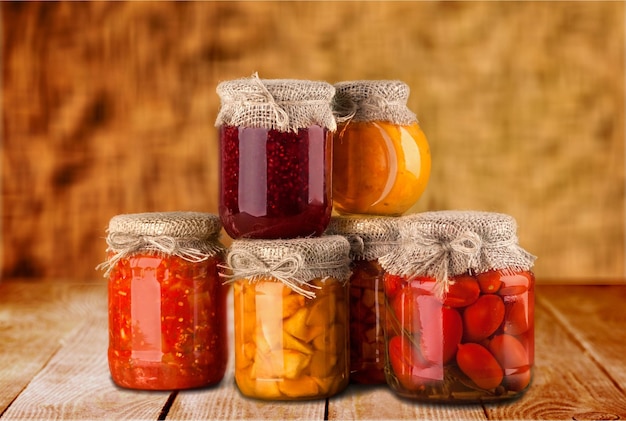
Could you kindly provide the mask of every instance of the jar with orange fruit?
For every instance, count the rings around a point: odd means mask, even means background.
[[[515,219],[505,214],[473,211],[441,211],[403,216],[398,220],[399,244],[393,251],[381,259],[381,265],[387,272],[384,283],[387,311],[385,334],[387,358],[387,382],[394,392],[401,396],[423,401],[464,403],[498,401],[519,396],[530,387],[534,362],[534,276],[531,270],[535,257],[520,247],[517,240]]]
[[[385,301],[383,285],[384,271],[378,260],[391,250],[397,238],[396,217],[366,216],[333,216],[326,233],[345,236],[351,246],[350,255],[352,272],[349,284],[350,346],[350,378],[353,383],[366,384],[382,384],[386,382],[384,373],[385,363],[385,343],[383,330],[385,325]]]
[[[306,400],[327,398],[344,390],[349,382],[348,325],[348,313],[349,243],[344,237],[331,235],[313,238],[274,240],[242,239],[233,241],[227,255],[228,281],[234,285],[235,381],[244,396],[265,400]]]
[[[333,139],[333,195],[334,209],[341,214],[364,214],[394,216],[402,215],[414,205],[426,189],[431,169],[431,157],[427,139],[420,126],[416,116],[407,106],[410,89],[405,82],[386,80],[361,80],[335,83],[336,90],[333,109],[337,117],[338,126]]]

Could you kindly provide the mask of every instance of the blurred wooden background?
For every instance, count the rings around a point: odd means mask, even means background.
[[[509,213],[518,220],[521,245],[539,257],[535,269],[540,282],[571,280],[608,283],[625,277],[625,199],[624,98],[625,2],[60,2],[1,2],[2,117],[2,254],[1,278],[103,279],[93,268],[104,259],[104,237],[109,218],[118,213],[177,210],[217,211],[217,139],[213,124],[220,104],[214,89],[219,81],[248,76],[257,70],[262,78],[292,78],[337,81],[359,79],[400,79],[411,85],[410,108],[416,112],[433,150],[433,173],[426,194],[412,211],[447,209],[480,209]]]

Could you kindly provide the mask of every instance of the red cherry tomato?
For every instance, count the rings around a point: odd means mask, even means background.
[[[505,313],[504,322],[504,332],[513,335],[518,335],[528,331],[530,324],[530,315],[528,305],[528,294],[519,294],[521,295],[504,296]]]
[[[500,385],[503,379],[503,371],[494,356],[484,347],[478,344],[473,343],[459,344],[456,359],[457,363],[462,372],[468,376],[478,387],[485,389],[492,389]]]
[[[444,304],[453,307],[464,307],[469,305],[476,301],[476,300],[480,294],[480,287],[477,280],[473,276],[467,275],[459,275],[452,278],[452,282],[449,287],[449,290],[444,299]]]
[[[522,272],[515,272],[507,270],[502,270],[500,278],[502,285],[497,294],[504,296],[509,295],[517,295],[526,292],[534,282],[534,277],[531,273],[526,271]]]
[[[504,318],[505,308],[502,299],[497,295],[488,294],[480,297],[472,304],[466,308],[463,314],[463,338],[465,342],[479,342],[487,338],[495,332],[502,323]]]
[[[403,288],[396,295],[391,302],[392,314],[388,316],[396,319],[404,330],[413,334],[419,335],[421,330],[420,319],[417,303],[417,297],[421,295],[420,291],[413,289],[409,284]]]
[[[417,303],[419,311],[421,330],[421,336],[420,341],[422,354],[425,359],[435,364],[444,364],[451,360],[455,354],[462,337],[463,331],[462,320],[458,311],[447,306],[443,306],[439,300],[433,296],[427,295],[422,295],[417,297]]]
[[[491,270],[477,275],[477,279],[480,286],[481,292],[485,294],[492,293],[496,293],[502,287],[501,275],[500,271]]]
[[[402,289],[403,285],[405,282],[405,278],[401,276],[389,274],[385,274],[383,279],[384,289],[387,297],[392,298],[396,296],[398,292]]]
[[[402,387],[410,391],[416,391],[431,383],[443,380],[443,367],[439,365],[428,365],[406,337],[402,336],[395,336],[389,342],[388,351],[389,359],[394,375],[397,379]]]
[[[529,357],[525,347],[521,342],[512,335],[502,334],[494,337],[489,344],[489,350],[504,370],[507,386],[510,390],[519,391],[525,388],[530,383],[530,370]]]

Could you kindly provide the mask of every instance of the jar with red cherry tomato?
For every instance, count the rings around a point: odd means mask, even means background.
[[[387,360],[386,376],[389,386],[400,396],[423,401],[464,403],[498,401],[519,396],[531,385],[534,361],[534,291],[535,279],[531,269],[536,258],[518,245],[516,221],[510,216],[498,213],[474,211],[440,211],[401,216],[398,221],[399,241],[393,251],[379,259],[386,273],[384,283],[387,312],[385,332]]]
[[[352,274],[349,281],[350,348],[350,378],[353,383],[366,384],[385,384],[385,346],[383,330],[385,325],[385,302],[383,286],[383,279],[385,272],[377,259],[390,252],[397,239],[396,218],[364,216],[359,217],[333,216],[327,230],[327,234],[336,234],[346,237],[351,245],[350,254]]]
[[[109,223],[107,240],[108,260],[100,266],[108,279],[108,292],[109,336],[108,361],[112,380],[123,388],[149,390],[174,390],[204,387],[220,382],[225,374],[228,355],[226,300],[228,289],[220,279],[219,268],[224,262],[225,249],[219,240],[221,224],[217,215],[195,212],[166,212],[127,214],[114,216]]]

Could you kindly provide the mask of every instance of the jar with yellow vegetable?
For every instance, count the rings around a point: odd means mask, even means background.
[[[397,218],[376,216],[333,216],[326,233],[345,236],[351,246],[350,254],[352,271],[349,290],[350,338],[350,378],[352,382],[362,384],[386,384],[384,369],[385,365],[385,346],[384,329],[386,321],[384,288],[383,283],[385,272],[378,260],[393,250],[398,237]]]
[[[335,84],[336,91],[333,108],[337,118],[338,126],[333,138],[333,193],[334,209],[341,214],[364,214],[398,216],[408,211],[422,195],[430,177],[431,159],[428,141],[419,124],[416,115],[406,106],[410,90],[405,82],[390,80],[363,80],[342,82]]]
[[[278,240],[244,239],[234,240],[227,255],[226,264],[228,282],[234,286],[235,381],[241,393],[248,397],[267,400],[297,400],[320,399],[332,396],[345,389],[349,381],[348,328],[348,315],[349,243],[344,237],[327,235],[322,237]]]

